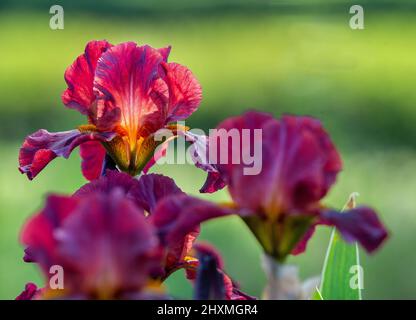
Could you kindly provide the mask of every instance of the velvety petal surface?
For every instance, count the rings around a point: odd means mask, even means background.
[[[133,186],[138,183],[136,179],[125,173],[120,172],[111,170],[107,170],[105,176],[102,176],[98,179],[86,184],[79,189],[74,193],[74,196],[79,197],[79,196],[83,197],[88,196],[92,194],[97,192],[109,195],[112,191],[117,190],[121,191],[126,197],[130,191]]]
[[[321,213],[321,224],[332,225],[336,227],[346,241],[351,242],[355,241],[359,243],[370,253],[374,251],[387,239],[388,235],[387,231],[379,219],[376,213],[373,209],[366,207],[357,207],[359,208],[352,209],[342,213],[327,210]]]
[[[70,296],[81,295],[90,298],[115,298],[130,292],[136,293],[146,284],[153,270],[161,268],[162,257],[158,243],[158,239],[152,225],[147,222],[142,210],[127,199],[121,190],[117,188],[107,194],[103,192],[94,192],[87,195],[75,197],[61,197],[53,196],[49,197],[45,209],[29,220],[22,232],[22,243],[26,245],[32,260],[40,264],[46,276],[50,278],[49,267],[53,265],[61,265],[65,272],[65,292]]]
[[[133,201],[140,207],[146,211],[151,214],[153,213],[157,204],[162,200],[167,197],[174,195],[179,195],[184,194],[180,188],[176,184],[173,179],[159,174],[146,174],[141,176],[137,182],[132,187],[129,192],[128,197]]]
[[[83,199],[74,216],[67,220],[56,236],[59,243],[59,254],[66,269],[71,270],[74,290],[80,290],[100,298],[107,298],[116,297],[118,293],[138,290],[144,286],[152,270],[160,265],[160,257],[157,253],[158,241],[152,228],[146,221],[142,211],[137,208],[132,202],[127,200],[122,193],[116,190],[108,195],[97,193]]]
[[[99,141],[89,141],[80,145],[80,156],[82,160],[81,166],[82,172],[85,178],[90,181],[94,180],[99,178],[102,172],[105,158],[106,154],[106,150]]]
[[[35,262],[39,264],[45,274],[48,274],[50,266],[58,263],[59,259],[57,253],[57,244],[56,239],[54,236],[54,230],[60,228],[67,217],[72,214],[79,203],[78,199],[62,196],[52,195],[47,198],[45,207],[39,214],[35,215],[28,220],[24,226],[21,233],[21,241],[26,247],[24,260],[27,262]]]

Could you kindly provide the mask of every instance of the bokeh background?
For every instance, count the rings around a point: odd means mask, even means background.
[[[40,128],[56,131],[71,129],[86,121],[77,112],[64,108],[59,97],[65,86],[63,75],[65,68],[82,52],[87,41],[94,39],[106,39],[113,43],[131,40],[156,46],[173,45],[171,60],[187,65],[199,79],[204,89],[204,98],[200,108],[186,123],[192,127],[211,129],[225,117],[238,114],[250,107],[271,112],[278,116],[283,113],[307,114],[319,117],[332,136],[343,157],[345,168],[325,202],[340,208],[352,191],[361,193],[359,202],[375,205],[391,233],[390,239],[380,251],[369,257],[363,254],[365,288],[364,299],[416,298],[416,255],[414,246],[416,238],[416,54],[416,4],[413,0],[357,1],[365,8],[365,30],[350,30],[349,25],[351,1],[335,0],[294,0],[290,1],[234,0],[162,0],[98,0],[46,1],[1,0],[0,6],[0,299],[13,299],[22,289],[27,281],[42,283],[40,275],[33,265],[22,263],[23,252],[18,240],[19,231],[26,218],[40,208],[47,192],[71,193],[85,182],[79,170],[79,156],[75,151],[69,160],[57,159],[31,183],[17,171],[17,158],[19,146],[26,135]],[[202,238],[216,245],[224,257],[226,270],[241,283],[243,290],[258,296],[266,282],[260,266],[260,248],[238,218],[225,218],[203,224]],[[329,229],[319,229],[305,254],[291,258],[290,262],[298,264],[302,278],[320,274],[329,238]],[[154,170],[172,176],[185,191],[195,194],[204,181],[204,174],[191,166],[171,166],[157,166]],[[180,272],[168,281],[168,289],[176,297],[187,298],[191,297],[191,288]],[[54,4],[63,5],[65,12],[65,29],[53,31],[49,27],[49,7]],[[228,200],[227,192],[220,192],[209,198],[219,201]]]

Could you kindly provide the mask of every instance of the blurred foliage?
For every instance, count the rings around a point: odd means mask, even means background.
[[[0,158],[0,298],[14,298],[27,281],[33,280],[40,284],[39,275],[34,266],[22,263],[22,249],[18,243],[17,235],[25,219],[39,209],[47,192],[71,193],[85,182],[79,171],[79,158],[75,152],[69,161],[58,159],[31,183],[17,171],[17,156],[19,144],[26,135],[40,128],[51,130],[67,130],[85,122],[83,117],[63,107],[59,97],[65,87],[63,71],[82,51],[87,41],[104,38],[114,43],[130,40],[157,46],[173,45],[171,60],[189,66],[204,87],[204,99],[200,108],[186,123],[192,127],[211,128],[226,117],[237,114],[248,108],[270,111],[277,115],[284,113],[307,114],[320,117],[343,154],[345,169],[327,200],[330,205],[338,208],[352,191],[361,192],[360,202],[375,205],[391,232],[391,238],[384,248],[371,257],[363,256],[365,288],[363,298],[414,298],[416,290],[416,257],[411,249],[416,223],[414,197],[416,186],[416,132],[414,125],[416,118],[416,65],[415,52],[416,14],[414,1],[360,1],[365,8],[365,31],[353,31],[348,27],[350,1],[260,1],[256,0],[212,1],[131,1],[62,1],[65,11],[65,30],[49,30],[49,7],[54,1],[4,1],[0,2]],[[251,294],[260,295],[265,280],[259,265],[260,248],[238,218],[224,218],[203,225],[202,238],[215,244],[224,255],[227,270]],[[320,273],[330,232],[321,228],[313,239],[306,254],[291,258],[291,262],[299,264],[304,277]],[[195,194],[203,182],[204,174],[193,167],[164,166],[156,169],[174,177],[185,191]],[[177,297],[190,297],[190,286],[178,273],[168,283],[169,290]],[[208,199],[226,200],[229,195],[224,190]]]

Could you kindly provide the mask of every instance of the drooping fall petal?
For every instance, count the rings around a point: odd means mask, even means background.
[[[92,141],[109,141],[114,137],[114,133],[82,132],[76,129],[70,131],[51,133],[46,130],[42,129],[26,137],[26,138],[20,150],[19,157],[19,169],[22,173],[26,174],[29,179],[33,179],[48,163],[57,157],[61,157],[68,158],[74,148],[85,142]]]
[[[150,215],[149,220],[155,227],[158,231],[161,242],[168,250],[166,261],[166,265],[167,269],[174,268],[176,264],[182,262],[189,252],[195,239],[199,233],[200,223],[212,219],[232,214],[231,210],[206,201],[185,195],[176,195],[167,197],[158,203],[153,213]]]
[[[68,67],[65,73],[65,80],[68,86],[68,88],[62,93],[62,101],[67,107],[75,109],[86,115],[92,116],[93,111],[91,107],[96,98],[93,89],[93,83],[96,66],[98,60],[101,56],[112,45],[105,41],[91,41],[86,45],[85,52],[76,59],[71,66]]]
[[[323,211],[320,216],[321,220],[320,223],[328,225],[334,225],[346,241],[351,242],[356,241],[359,243],[370,253],[377,249],[387,238],[388,234],[386,230],[373,209],[366,207],[359,207],[340,213],[335,211],[327,210]]]
[[[99,141],[89,141],[80,145],[80,154],[82,161],[81,166],[82,172],[85,178],[90,181],[94,180],[99,178],[102,172],[105,158],[106,154],[106,150]]]

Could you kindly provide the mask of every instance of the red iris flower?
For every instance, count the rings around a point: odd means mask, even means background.
[[[29,220],[22,231],[22,241],[25,246],[25,261],[38,263],[46,277],[50,277],[49,270],[52,265],[61,265],[65,272],[65,288],[62,293],[65,297],[82,298],[142,298],[140,294],[150,281],[160,283],[172,273],[180,268],[194,268],[198,260],[190,256],[192,245],[199,233],[199,226],[202,221],[229,214],[230,212],[206,201],[190,197],[183,193],[170,178],[155,174],[145,175],[137,180],[124,173],[108,171],[106,175],[82,187],[71,197],[53,195],[48,197],[45,208]],[[56,297],[57,291],[43,289],[39,295],[44,298]],[[22,298],[30,295],[23,293]]]
[[[87,116],[88,124],[69,131],[52,133],[42,129],[28,136],[24,142],[19,155],[19,170],[32,179],[52,160],[57,157],[68,157],[75,147],[81,146],[82,168],[84,176],[89,180],[97,179],[101,172],[105,156],[107,152],[120,170],[136,175],[143,169],[152,157],[155,149],[161,141],[155,141],[153,135],[159,129],[167,127],[174,132],[186,129],[176,126],[168,126],[172,122],[185,119],[197,109],[202,98],[201,87],[189,69],[179,64],[166,62],[171,48],[156,49],[146,45],[140,46],[132,42],[122,43],[114,46],[105,41],[90,41],[84,51],[65,72],[65,78],[68,86],[62,96],[63,103],[68,107],[74,109]]]
[[[285,116],[278,120],[266,113],[248,112],[243,115],[226,119],[217,127],[228,132],[232,129],[240,131],[240,138],[243,130],[262,129],[261,141],[250,140],[249,143],[240,143],[239,155],[241,160],[243,154],[253,153],[255,143],[262,145],[261,155],[256,155],[257,159],[261,156],[262,169],[258,175],[247,175],[244,170],[247,166],[242,163],[234,164],[230,161],[232,153],[236,150],[231,148],[232,143],[221,143],[221,135],[210,136],[208,144],[217,144],[216,154],[228,154],[229,163],[209,165],[208,179],[200,192],[213,192],[227,185],[233,202],[233,206],[256,236],[266,252],[279,260],[284,260],[289,253],[299,253],[305,249],[307,239],[311,236],[316,224],[335,225],[347,241],[358,241],[367,251],[372,252],[384,241],[388,234],[372,208],[361,207],[342,213],[326,208],[321,204],[321,200],[333,185],[342,166],[340,155],[319,121],[310,117]]]

